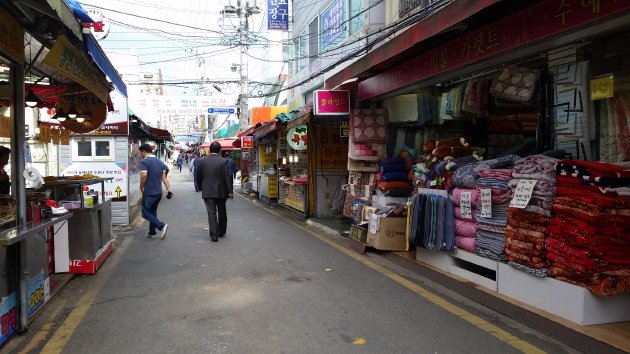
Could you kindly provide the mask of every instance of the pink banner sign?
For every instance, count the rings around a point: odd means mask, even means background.
[[[350,112],[350,95],[348,90],[316,90],[314,93],[314,105],[315,115],[348,115]]]

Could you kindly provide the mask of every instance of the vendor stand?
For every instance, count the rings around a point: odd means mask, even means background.
[[[113,178],[89,178],[94,176],[75,176],[67,178],[47,178],[46,184],[39,190],[50,192],[52,197],[60,205],[72,211],[73,215],[68,222],[68,246],[67,253],[61,250],[55,253],[56,257],[67,259],[64,266],[56,267],[56,272],[65,272],[79,274],[95,274],[113,249],[112,228],[111,220],[112,208],[111,199],[106,199],[105,192],[105,182]]]
[[[306,118],[310,116],[310,110],[302,116],[298,116],[296,120],[289,122],[286,127],[280,130],[279,148],[278,189],[278,202],[279,204],[299,213],[300,218],[306,219],[310,210],[309,205],[309,166],[310,162],[308,149],[311,145],[309,140],[309,130],[307,124],[301,124]]]

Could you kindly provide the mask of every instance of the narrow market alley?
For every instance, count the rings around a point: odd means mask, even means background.
[[[286,218],[279,210],[254,203],[240,195],[228,202],[229,233],[217,243],[210,242],[204,205],[199,194],[194,192],[190,173],[186,169],[183,173],[173,172],[170,177],[175,197],[161,202],[158,213],[170,226],[165,240],[145,238],[146,226],[137,221],[132,230],[118,232],[115,251],[96,275],[76,276],[35,320],[27,334],[13,338],[2,351],[28,353],[412,353],[570,353],[576,351],[570,347],[419,276],[405,274],[406,270],[376,254],[362,256],[343,246],[331,236],[324,236],[301,223]]]

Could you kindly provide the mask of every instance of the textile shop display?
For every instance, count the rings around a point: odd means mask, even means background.
[[[482,216],[481,200],[477,200],[476,225],[477,225],[476,242],[476,250],[478,255],[498,261],[505,261],[505,234],[508,216],[508,207],[513,195],[507,183],[512,179],[513,169],[486,169],[479,172],[480,178],[476,181],[478,198],[481,199],[481,193],[483,189],[489,189],[491,197],[489,202],[491,214],[490,216]]]
[[[507,155],[499,158],[467,164],[456,169],[453,175],[452,180],[454,187],[469,188],[476,188],[476,181],[479,177],[479,172],[486,169],[492,169],[511,168],[520,157],[516,155]]]
[[[476,220],[477,201],[479,200],[478,190],[474,189],[455,188],[453,191],[452,198],[454,205],[458,207],[455,213],[455,243],[457,247],[474,253],[476,252],[475,240],[477,231]],[[465,200],[467,200],[466,204],[462,200],[462,196],[466,196]],[[461,211],[465,209],[465,213]]]
[[[545,230],[548,224],[553,204],[549,202],[555,198],[556,188],[555,165],[558,160],[542,155],[533,155],[516,161],[513,169],[512,178],[508,183],[514,194],[521,179],[536,180],[528,205],[524,208],[510,207],[508,211],[508,221],[506,229],[505,253],[508,264],[515,268],[537,276],[543,277],[547,275],[547,260],[544,249],[546,236]]]
[[[536,89],[536,85],[540,77],[540,70],[526,68],[514,66],[507,66],[500,71],[491,86],[490,94],[497,98],[509,101],[518,102],[531,102],[534,98],[534,93]]]
[[[626,177],[630,172],[621,167],[603,163],[565,160],[557,162],[556,169],[559,179],[556,198],[553,203],[553,211],[555,215],[547,229],[548,237],[545,247],[549,264],[549,276],[578,285],[586,287],[594,293],[601,296],[613,296],[630,290],[630,224],[630,197],[617,195],[616,193],[603,194],[600,186],[593,186],[594,183],[603,183],[621,188],[630,186]]]
[[[379,108],[375,109],[353,109],[350,119],[350,137],[354,143],[388,143],[388,112],[384,109]]]
[[[454,206],[452,201],[444,191],[422,189],[410,199],[408,234],[411,244],[431,250],[452,251],[454,246]]]

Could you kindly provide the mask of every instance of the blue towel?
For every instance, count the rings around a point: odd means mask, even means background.
[[[386,182],[397,181],[408,181],[408,172],[388,172],[382,174],[382,181]]]
[[[380,171],[381,173],[398,172],[407,172],[408,170],[406,166],[407,165],[386,165],[380,167]]]
[[[399,165],[406,165],[406,163],[405,159],[398,157],[393,157],[389,158],[385,158],[380,160],[379,163],[380,166]]]

